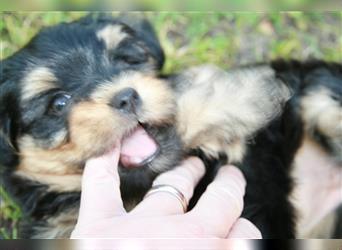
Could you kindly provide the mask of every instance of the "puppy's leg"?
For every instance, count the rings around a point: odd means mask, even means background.
[[[286,85],[275,78],[274,71],[269,67],[265,65],[235,69],[227,72],[213,65],[206,65],[192,68],[175,77],[172,81],[172,85],[176,91],[178,108],[177,115],[177,127],[186,149],[194,149],[199,148],[208,156],[216,157],[221,153],[227,154],[230,162],[238,162],[242,160],[246,147],[247,141],[253,137],[257,131],[264,127],[277,116],[281,113],[284,104],[290,97],[290,92]]]

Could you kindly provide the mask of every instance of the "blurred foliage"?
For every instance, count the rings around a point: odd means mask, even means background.
[[[294,12],[282,13],[277,12],[271,13],[217,13],[213,14],[196,12],[194,13],[162,13],[156,14],[152,13],[148,16],[155,26],[162,44],[166,52],[167,60],[165,67],[166,72],[181,69],[190,65],[211,62],[222,66],[226,68],[230,66],[269,60],[279,57],[300,59],[317,58],[337,61],[341,61],[342,45],[341,12],[323,14]]]
[[[0,240],[1,238],[8,239],[16,239],[17,237],[17,225],[21,217],[21,211],[17,204],[12,200],[6,192],[3,187],[0,186],[0,212],[1,210],[0,217]]]
[[[167,60],[164,69],[166,73],[175,71],[201,63],[215,63],[225,68],[237,65],[262,61],[267,61],[278,57],[303,59],[316,58],[341,62],[342,48],[342,12],[317,13],[287,12],[256,13],[246,12],[189,12],[185,13],[169,12],[147,12],[143,14],[151,21],[155,28],[165,51]],[[6,12],[1,14],[0,30],[1,44],[1,59],[6,58],[22,47],[44,26],[70,21],[87,14],[82,12]],[[0,191],[1,207],[0,219],[0,238],[16,238],[16,226],[20,217],[20,210],[1,187]]]
[[[317,0],[261,0],[257,1],[249,0],[210,0],[212,1],[204,0],[161,0],[157,1],[153,0],[86,0],[9,0],[2,0],[0,3],[0,8],[4,10],[13,10],[17,9],[26,10],[51,10],[55,9],[62,10],[100,10],[104,11],[109,10],[119,10],[140,11],[151,10],[156,11],[164,10],[209,11],[240,11],[242,10],[255,11],[294,10],[337,10],[342,8],[342,2],[338,0],[327,0],[323,1]]]
[[[150,20],[156,29],[167,56],[167,60],[164,70],[168,72],[180,69],[190,65],[211,62],[226,67],[233,65],[242,64],[271,59],[278,57],[303,59],[312,58],[320,58],[337,61],[341,60],[342,46],[342,12],[321,13],[283,12],[266,13],[236,12],[209,13],[195,12],[184,13],[170,12],[145,12],[145,16]],[[67,22],[83,16],[84,12],[7,12],[2,14],[0,26],[0,33],[2,44],[2,51],[1,58],[5,58],[21,47],[43,26],[56,24],[63,21]]]

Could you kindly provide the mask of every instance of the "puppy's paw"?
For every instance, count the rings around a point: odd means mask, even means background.
[[[178,107],[177,116],[177,127],[184,144],[187,149],[201,148],[208,156],[216,156],[220,153],[227,153],[230,162],[240,161],[244,155],[245,142],[259,130],[265,126],[274,118],[281,113],[283,105],[290,97],[290,91],[284,83],[276,79],[273,70],[266,65],[242,68],[234,70],[225,71],[211,64],[192,68],[180,74],[171,81],[177,95],[177,103]]]

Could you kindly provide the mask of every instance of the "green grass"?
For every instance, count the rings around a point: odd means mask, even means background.
[[[261,61],[267,61],[278,57],[299,59],[318,58],[340,62],[342,53],[342,23],[341,12],[327,13],[305,13],[297,12],[281,13],[277,12],[271,13],[202,13],[194,12],[188,13],[166,12],[153,13],[147,12],[146,16],[152,23],[156,29],[167,58],[164,68],[165,73],[174,72],[190,66],[205,63],[214,63],[226,68],[237,65]],[[86,14],[81,12],[24,12],[10,13],[1,13],[0,31],[1,43],[1,53],[0,58],[4,59],[25,45],[41,27],[71,21]],[[19,208],[8,196],[4,189],[0,188],[1,209],[0,218],[0,238],[16,238],[17,233],[16,228],[21,215]]]
[[[0,187],[0,195],[2,202],[1,206],[0,223],[0,238],[9,239],[13,239],[17,238],[17,225],[21,217],[21,211],[19,207],[9,196],[6,192],[3,187]]]

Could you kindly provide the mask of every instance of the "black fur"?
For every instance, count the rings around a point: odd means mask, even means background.
[[[323,87],[329,91],[330,97],[333,100],[342,108],[342,66],[340,63],[328,62],[317,60],[313,60],[303,63],[294,60],[290,61],[278,60],[271,63],[272,67],[276,70],[277,76],[286,83],[290,83],[295,93],[301,98],[312,92],[316,91]],[[310,126],[307,132],[321,145],[322,145],[329,154],[333,155],[339,163],[341,160],[341,146],[342,142],[341,140],[337,143],[333,143],[334,140],[339,138],[332,138],[323,131],[318,130],[316,124],[311,124],[311,121],[306,121]]]
[[[337,239],[341,239],[342,237],[342,205],[340,205],[336,210],[336,218],[337,216],[336,221],[334,227],[333,238]]]
[[[241,168],[245,175],[248,184],[245,199],[245,207],[243,216],[254,222],[263,233],[263,238],[274,238],[274,236],[285,238],[294,238],[294,225],[295,215],[294,210],[288,199],[292,189],[292,182],[289,176],[290,171],[296,150],[300,145],[303,133],[302,132],[300,118],[294,109],[293,103],[295,100],[288,101],[282,116],[274,121],[266,128],[259,132],[248,147],[246,156],[241,164]]]
[[[290,172],[293,166],[293,162],[296,152],[301,145],[303,137],[305,133],[299,105],[301,97],[306,94],[308,88],[316,88],[324,86],[340,97],[342,96],[338,94],[342,89],[341,79],[342,65],[335,63],[329,63],[321,61],[312,61],[306,62],[277,60],[270,63],[276,72],[276,76],[289,86],[293,93],[292,97],[287,103],[281,116],[273,121],[265,128],[261,130],[248,142],[247,152],[242,162],[237,164],[243,172],[246,178],[248,183],[244,200],[245,206],[242,216],[252,221],[261,231],[264,238],[295,238],[295,227],[296,213],[289,200],[289,196],[293,188],[293,181],[290,176]],[[205,191],[205,187],[212,181],[219,167],[226,162],[223,157],[220,161],[207,159],[201,152],[194,153],[204,160],[207,170],[206,174],[195,191],[195,195],[191,201],[190,207],[194,206],[201,194]],[[332,152],[328,146],[320,140],[316,140],[330,153]],[[318,133],[318,137],[326,137],[323,133]],[[311,79],[314,77],[324,78],[324,82],[318,78]],[[329,143],[332,138],[325,138]],[[317,72],[322,72],[318,77]],[[317,130],[314,138],[317,138]]]

